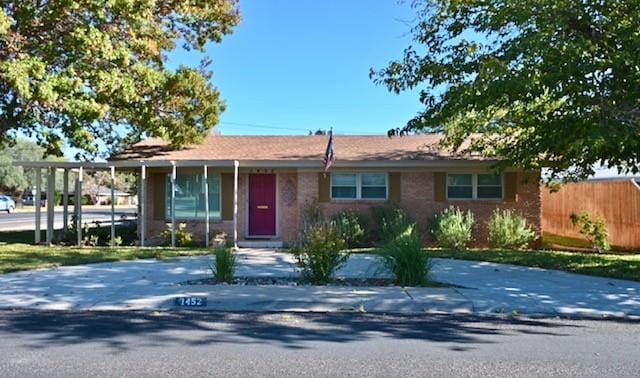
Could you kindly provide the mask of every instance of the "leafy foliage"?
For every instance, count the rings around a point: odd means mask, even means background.
[[[512,249],[516,249],[525,248],[535,237],[535,233],[532,228],[528,225],[526,220],[523,216],[515,214],[508,210],[503,211],[496,209],[488,223],[489,241],[495,246],[499,248]]]
[[[31,189],[35,184],[35,170],[31,169],[25,169],[19,166],[14,166],[13,163],[19,161],[30,161],[43,159],[46,150],[35,143],[22,138],[18,138],[13,146],[6,146],[0,149],[0,189],[15,192]],[[62,178],[59,173],[56,177],[56,188],[62,188]],[[60,160],[60,158],[51,157],[47,157],[46,160]],[[47,178],[43,175],[42,184],[43,182],[43,189]]]
[[[370,72],[374,81],[395,92],[419,88],[421,101],[426,107],[402,129],[389,131],[402,134],[414,131],[445,132],[443,147],[469,152],[479,151],[488,156],[505,157],[501,165],[536,169],[549,166],[552,177],[566,178],[584,177],[593,173],[594,164],[604,164],[624,172],[638,173],[640,169],[640,80],[637,51],[640,44],[640,2],[633,0],[616,1],[508,0],[498,2],[481,0],[423,0],[413,2],[418,12],[418,20],[412,31],[417,47],[407,47],[401,60],[391,61],[386,68]]]
[[[192,245],[193,241],[193,233],[187,230],[187,223],[179,223],[176,228],[175,235],[176,242],[176,246],[181,247],[187,247]],[[171,224],[167,224],[166,229],[160,234],[164,239],[165,244],[170,245],[172,236],[172,228]]]
[[[346,244],[341,235],[333,223],[329,222],[322,222],[309,226],[305,231],[305,238],[304,243],[293,250],[295,255],[297,264],[301,269],[301,274],[304,279],[314,283],[329,283],[335,271],[345,264],[348,258],[348,254],[340,252],[346,248]]]
[[[236,262],[236,256],[230,248],[220,247],[215,247],[215,262],[211,269],[214,276],[218,282],[230,282],[233,278],[235,272]]]
[[[122,1],[80,0],[57,1],[15,0],[1,2],[0,10],[0,144],[12,141],[18,131],[37,138],[48,154],[61,155],[63,141],[90,154],[98,152],[99,141],[117,149],[120,141],[133,142],[145,135],[161,137],[175,147],[200,140],[217,123],[219,115],[224,108],[218,92],[210,83],[209,61],[203,60],[198,68],[182,66],[173,71],[165,66],[166,55],[176,48],[176,42],[181,41],[183,49],[204,51],[206,42],[220,42],[223,35],[230,33],[239,20],[236,0],[191,1],[187,0]],[[118,131],[125,129],[127,137],[120,139]]]
[[[337,230],[345,242],[348,248],[354,248],[362,246],[366,237],[365,226],[366,219],[360,214],[352,210],[345,210],[336,215],[332,220]]]
[[[588,211],[585,211],[580,214],[571,214],[570,218],[574,226],[578,228],[579,232],[587,237],[587,238],[598,251],[606,251],[610,249],[609,236],[608,230],[606,225],[606,221],[603,217],[599,216],[593,219]]]
[[[397,238],[407,235],[412,235],[416,233],[416,222],[410,216],[405,213],[403,209],[394,204],[387,204],[389,205],[374,207],[373,210],[374,218],[378,228],[380,244],[384,245],[392,241]]]
[[[473,214],[469,210],[466,214],[457,207],[450,206],[450,207],[435,215],[432,228],[432,233],[437,245],[444,248],[462,249],[472,240],[472,228],[475,222]]]

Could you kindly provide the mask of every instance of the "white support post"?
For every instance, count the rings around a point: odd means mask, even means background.
[[[38,245],[41,241],[41,179],[41,174],[42,176],[41,168],[35,168],[35,193],[33,193],[33,202],[35,209],[35,226],[34,243]]]
[[[63,232],[66,234],[68,231],[68,216],[69,194],[69,169],[65,167],[63,175]]]
[[[76,209],[76,219],[77,241],[77,245],[81,247],[82,241],[82,192],[83,170],[82,165],[79,169],[76,188],[76,192],[74,204],[74,208]]]
[[[111,211],[111,236],[110,247],[115,247],[115,188],[114,190],[115,182],[115,167],[111,165],[110,169],[111,179],[110,191]]]
[[[204,165],[204,178],[203,182],[204,190],[205,212],[205,248],[209,246],[210,221],[209,210],[209,194],[208,173],[208,169],[207,165]]]
[[[143,247],[145,246],[145,232],[146,222],[145,217],[146,187],[146,166],[142,164],[141,169],[141,175],[140,186],[138,189],[140,194],[139,199],[140,197],[140,213],[138,219],[138,223],[140,226],[140,246]]]
[[[47,245],[51,245],[53,241],[54,223],[55,199],[55,168],[50,167],[46,170],[48,171],[47,178],[47,220],[46,237],[46,241]]]
[[[176,247],[176,234],[175,213],[175,197],[176,189],[175,191],[176,171],[176,167],[174,162],[172,162],[171,188],[171,239],[172,247]]]
[[[234,163],[234,183],[233,206],[233,227],[234,249],[238,249],[238,183],[239,165],[239,161],[235,160]]]

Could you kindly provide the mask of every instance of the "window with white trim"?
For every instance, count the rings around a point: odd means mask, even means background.
[[[354,199],[377,200],[386,200],[388,192],[388,179],[386,173],[333,173],[331,176],[331,199]]]
[[[451,173],[447,175],[447,199],[503,199],[503,176],[494,174],[464,173]]]

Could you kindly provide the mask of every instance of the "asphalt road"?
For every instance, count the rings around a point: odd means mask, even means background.
[[[2,212],[0,214],[0,231],[19,230],[35,230],[35,210],[29,211],[19,211],[9,214]],[[90,223],[95,221],[106,222],[110,222],[111,216],[110,207],[101,207],[103,208],[89,207],[83,207],[82,212],[82,219],[83,223]],[[120,220],[120,216],[124,214],[131,218],[136,212],[136,207],[126,208],[119,207],[115,209],[116,216],[116,220]],[[62,224],[63,213],[61,209],[57,207],[54,216],[54,229],[62,228]],[[46,229],[46,208],[41,208],[41,229]],[[69,213],[70,220],[74,209],[70,206]]]
[[[527,376],[588,377],[640,377],[640,324],[620,321],[585,321],[550,319],[514,319],[438,316],[403,317],[362,314],[202,313],[179,313],[39,312],[5,311],[0,313],[0,377],[147,376],[296,376],[413,376],[520,377]]]

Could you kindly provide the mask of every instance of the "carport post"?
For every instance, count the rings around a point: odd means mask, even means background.
[[[210,222],[209,211],[209,196],[208,173],[208,169],[207,165],[204,165],[204,177],[203,184],[204,188],[205,210],[205,247],[209,247],[209,237],[210,227],[209,220]]]
[[[55,200],[55,175],[56,169],[52,167],[48,167],[47,184],[47,221],[46,238],[46,242],[49,246],[53,240],[54,222]]]
[[[139,199],[140,197],[140,212],[138,220],[140,227],[140,246],[144,247],[145,243],[145,229],[146,225],[145,214],[146,190],[146,166],[142,164],[141,169],[141,177],[140,186],[138,189],[140,194]]]
[[[82,241],[82,190],[83,172],[83,168],[81,165],[79,168],[78,177],[76,183],[76,192],[74,204],[74,209],[76,209],[76,218],[77,240],[77,245],[81,247]]]
[[[175,213],[175,193],[176,169],[175,162],[172,162],[171,188],[171,239],[172,247],[176,247],[176,234]]]
[[[42,172],[40,167],[35,169],[35,184],[36,188],[33,197],[33,202],[35,209],[35,226],[34,243],[38,245],[41,241],[41,223],[40,225],[41,217],[41,176]]]
[[[63,175],[63,232],[66,234],[68,231],[68,213],[69,195],[68,190],[69,192],[69,169],[65,167]]]
[[[234,160],[234,178],[233,211],[233,215],[234,249],[238,249],[238,229],[237,231],[238,225],[238,184],[239,164],[239,160]]]
[[[115,248],[115,194],[114,190],[115,180],[115,167],[111,165],[110,169],[111,177],[110,199],[111,197],[111,237],[110,246]]]

